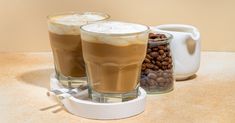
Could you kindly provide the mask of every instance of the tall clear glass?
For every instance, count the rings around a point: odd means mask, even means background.
[[[85,61],[89,87],[90,89],[90,95],[93,101],[104,102],[121,102],[130,100],[136,98],[138,94],[139,81],[141,69],[141,65],[145,57],[147,46],[149,28],[144,25],[123,22],[111,21],[105,21],[103,22],[97,23],[81,26],[81,33],[83,52],[84,59]]]
[[[93,23],[99,21],[105,20],[109,18],[109,15],[103,13],[91,12],[80,13],[76,12],[68,12],[70,13],[55,14],[57,15],[48,16],[48,27],[51,46],[53,53],[54,62],[56,74],[57,79],[58,79],[61,84],[70,88],[76,87],[84,83],[87,79],[86,80],[85,64],[83,58],[81,41],[80,32],[80,26],[89,23]]]

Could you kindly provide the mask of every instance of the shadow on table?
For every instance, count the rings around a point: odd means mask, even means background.
[[[26,83],[38,86],[49,89],[50,87],[50,76],[52,72],[53,74],[54,69],[52,68],[48,68],[50,69],[43,69],[35,70],[24,73],[21,75],[17,77],[17,79]]]
[[[28,84],[30,84],[41,87],[48,89],[50,89],[50,75],[53,73],[54,69],[52,68],[48,68],[50,69],[40,69],[31,71],[24,73],[21,75],[17,77],[17,79],[24,82]],[[52,111],[52,113],[57,113],[63,110],[64,110],[62,105],[61,104],[57,102],[56,104],[44,107],[39,109],[41,111],[53,110]],[[56,100],[55,98],[54,100]]]
[[[194,79],[197,78],[197,75],[195,74],[193,75],[188,78],[184,80],[178,80],[175,82],[186,82]]]

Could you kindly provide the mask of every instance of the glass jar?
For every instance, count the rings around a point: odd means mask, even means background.
[[[142,65],[141,74],[140,86],[145,89],[148,93],[163,93],[168,92],[173,90],[174,83],[173,66],[173,59],[171,53],[170,44],[171,38],[172,40],[172,35],[167,33],[150,33],[149,35],[148,46],[146,56],[144,61]]]

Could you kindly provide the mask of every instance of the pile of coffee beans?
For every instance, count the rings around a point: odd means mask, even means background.
[[[164,34],[160,34],[150,33],[149,36],[148,47],[146,56],[142,65],[141,74],[140,86],[144,88],[147,92],[158,92],[160,93],[165,91],[169,91],[173,89],[173,84],[174,80],[173,75],[173,63],[170,49],[169,40],[171,39]]]

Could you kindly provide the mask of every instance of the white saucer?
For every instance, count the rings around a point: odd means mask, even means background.
[[[66,93],[65,92],[65,96],[67,94],[68,98],[65,98],[61,101],[66,109],[71,113],[78,116],[91,119],[118,119],[130,117],[139,114],[143,112],[145,108],[146,99],[147,95],[144,89],[140,88],[139,89],[139,95],[136,99],[124,102],[112,103],[100,103],[92,102],[88,97],[88,91],[86,90],[79,93],[78,98],[76,98],[70,95]],[[51,90],[58,89],[62,89],[64,88],[58,81],[55,77],[55,74],[52,74],[50,81]]]

